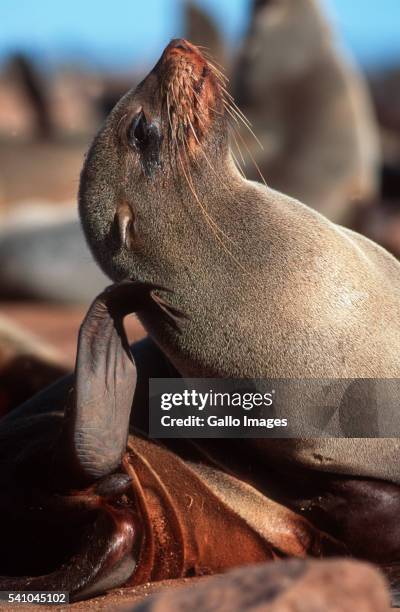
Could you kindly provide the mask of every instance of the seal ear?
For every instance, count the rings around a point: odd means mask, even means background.
[[[75,385],[67,408],[60,452],[68,474],[72,474],[74,483],[94,481],[115,471],[120,464],[126,448],[131,408],[137,379],[136,368],[123,325],[123,318],[130,311],[140,310],[143,305],[144,294],[148,294],[148,288],[140,283],[124,283],[110,287],[97,297],[91,306],[80,329],[75,372]]]

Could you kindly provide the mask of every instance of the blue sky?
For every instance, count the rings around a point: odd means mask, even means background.
[[[13,49],[23,49],[53,64],[61,60],[86,61],[101,68],[126,68],[141,64],[154,62],[169,39],[182,33],[182,0],[0,0],[0,59]],[[337,24],[341,37],[362,65],[368,67],[400,61],[400,0],[323,0]],[[231,43],[235,42],[246,25],[250,0],[196,0],[216,18]]]

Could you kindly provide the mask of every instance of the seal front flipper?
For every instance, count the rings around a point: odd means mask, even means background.
[[[69,465],[74,471],[74,477],[85,481],[91,481],[111,473],[120,465],[127,441],[130,414],[137,378],[136,369],[122,324],[123,318],[127,313],[127,302],[133,309],[142,307],[147,290],[144,286],[131,283],[124,283],[106,289],[92,304],[80,329],[75,374],[75,386],[71,403],[66,413],[66,424],[64,432],[63,459],[68,456]]]
[[[75,374],[75,386],[66,414],[66,421],[62,443],[62,459],[68,458],[68,466],[73,472],[74,481],[90,482],[113,472],[120,465],[126,448],[131,410],[137,381],[137,371],[123,326],[123,319],[128,313],[145,311],[156,308],[158,312],[167,317],[175,327],[185,316],[154,292],[165,288],[139,282],[125,281],[110,287],[97,297],[91,306],[80,329]]]

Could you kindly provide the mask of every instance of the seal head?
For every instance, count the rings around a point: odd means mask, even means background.
[[[154,281],[156,276],[151,263],[162,255],[166,267],[175,259],[168,245],[184,212],[180,203],[195,191],[196,178],[205,166],[216,172],[228,152],[223,75],[201,53],[199,49],[184,39],[175,39],[167,46],[157,64],[135,90],[128,92],[116,106],[96,138],[89,152],[82,172],[79,199],[81,219],[90,246],[104,271],[114,279],[135,278],[145,281]],[[200,201],[203,197],[196,191],[196,198]]]

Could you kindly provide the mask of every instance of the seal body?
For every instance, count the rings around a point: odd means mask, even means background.
[[[168,288],[171,303],[188,317],[179,333],[153,313],[138,313],[146,328],[181,376],[280,378],[349,378],[398,377],[400,370],[400,264],[382,248],[360,235],[336,225],[301,202],[241,177],[232,161],[227,139],[226,104],[218,79],[197,49],[185,41],[172,41],[159,62],[137,90],[128,93],[114,109],[92,145],[83,168],[79,198],[81,218],[90,247],[104,271],[114,279],[133,278]],[[334,440],[262,441],[265,462],[297,464],[318,470],[399,481],[398,440]]]
[[[336,222],[349,223],[355,206],[370,200],[377,193],[380,156],[378,133],[367,86],[360,72],[353,61],[337,42],[318,0],[254,1],[251,21],[234,72],[235,91],[237,102],[252,124],[252,128],[263,145],[263,151],[244,130],[243,137],[262,172],[269,186],[301,200]],[[245,147],[241,147],[247,163],[244,170],[248,178],[259,180],[259,176]]]

